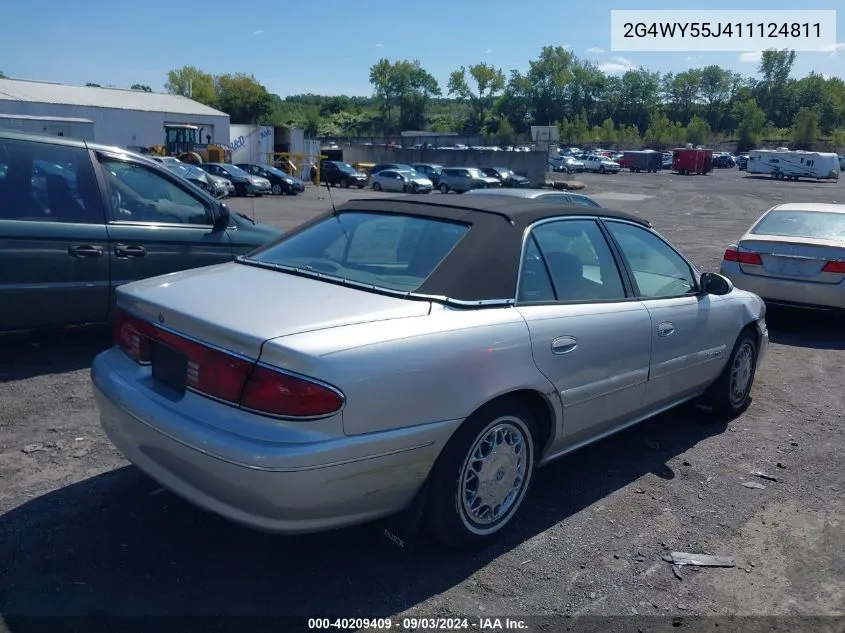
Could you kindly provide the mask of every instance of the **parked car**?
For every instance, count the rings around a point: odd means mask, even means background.
[[[337,528],[387,516],[414,505],[435,537],[460,549],[488,544],[514,522],[539,465],[681,403],[703,396],[718,416],[734,417],[746,409],[758,362],[764,358],[768,340],[764,302],[715,273],[701,272],[639,217],[615,211],[526,199],[507,204],[497,196],[409,198],[353,200],[290,232],[272,244],[230,263],[119,287],[115,347],[97,356],[90,371],[102,427],[123,455],[162,484],[200,507],[261,530],[295,534]]]
[[[760,295],[767,303],[810,308],[845,311],[845,204],[793,203],[775,206],[765,212],[736,243],[731,244],[725,251],[720,272],[737,286]]]
[[[178,163],[179,164],[165,162],[163,166],[172,172],[204,190],[217,198],[225,197],[228,193],[228,187],[225,180],[214,176],[199,168],[192,164]]]
[[[304,191],[304,183],[296,177],[292,176],[281,170],[268,165],[248,164],[242,163],[235,165],[240,169],[253,176],[263,177],[269,181],[271,186],[271,193],[278,195],[295,195],[299,192]]]
[[[845,171],[845,155],[841,155],[837,158],[839,159],[840,167],[840,171]]]
[[[180,270],[225,262],[278,237],[280,232],[229,211],[225,204],[149,158],[117,148],[65,138],[2,131],[0,139],[0,265],[0,331],[32,330],[108,321],[113,315],[114,289],[124,283]]]
[[[621,170],[620,164],[604,156],[596,155],[589,155],[583,161],[585,171],[595,172],[604,174],[605,173],[616,174]]]
[[[433,182],[428,178],[421,175],[414,171],[390,170],[384,170],[373,174],[371,178],[373,191],[395,191],[409,193],[430,193],[433,189]]]
[[[510,188],[527,187],[531,184],[528,178],[520,175],[505,167],[483,167],[479,169],[486,175],[498,179],[501,183],[502,187]]]
[[[252,195],[259,196],[271,193],[271,184],[269,180],[263,177],[250,174],[246,172],[234,165],[226,163],[203,163],[197,166],[214,175],[228,179],[233,183],[235,190],[235,195],[242,196]]]
[[[480,188],[501,187],[502,183],[499,179],[488,176],[478,169],[469,167],[456,167],[454,168],[444,168],[441,173],[439,188],[440,192],[444,194],[454,191],[458,193],[463,193],[472,189]]]
[[[370,170],[370,176],[386,169],[405,171],[415,171],[412,165],[407,164],[391,163],[378,163],[373,166]]]
[[[731,154],[724,152],[713,155],[712,162],[712,166],[715,168],[732,168],[736,166],[736,162],[734,158]]]
[[[439,187],[440,174],[443,169],[443,165],[423,163],[416,163],[409,165],[413,170],[431,180],[435,188]]]
[[[589,206],[587,207],[600,208],[600,205],[593,199],[585,195],[570,192],[547,189],[513,188],[497,188],[495,189],[476,189],[466,192],[466,195],[486,195],[509,196],[516,198],[535,199],[558,202],[563,204]]]
[[[742,154],[737,157],[736,162],[737,166],[739,170],[747,170],[748,157],[749,158],[748,154]]]
[[[356,169],[347,163],[340,161],[329,161],[327,160],[320,163],[320,182],[328,184],[332,186],[339,186],[345,188],[355,186],[361,189],[367,184],[368,175],[365,173]],[[312,182],[316,182],[316,168],[312,168],[311,173],[311,178]]]

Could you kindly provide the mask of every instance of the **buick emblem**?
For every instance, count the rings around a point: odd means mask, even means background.
[[[158,316],[158,319],[159,323],[163,325],[165,322],[164,316],[160,313]]]

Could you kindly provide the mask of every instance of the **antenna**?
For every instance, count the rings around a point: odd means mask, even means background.
[[[328,182],[326,180],[325,185],[328,191],[328,196],[332,207],[333,213],[337,211],[333,201],[331,190],[331,188]]]

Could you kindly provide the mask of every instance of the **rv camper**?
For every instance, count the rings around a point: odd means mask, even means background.
[[[833,153],[826,153],[799,151],[791,151],[786,148],[780,148],[776,150],[753,150],[748,153],[747,172],[751,174],[764,174],[776,179],[796,179],[800,178],[817,179],[838,179],[840,169],[837,155]]]

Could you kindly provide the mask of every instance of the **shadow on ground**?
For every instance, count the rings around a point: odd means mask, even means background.
[[[29,334],[0,336],[0,383],[26,379],[41,375],[58,374],[88,368],[97,354],[112,345],[112,334],[110,329],[105,327],[59,331],[40,332]]]
[[[768,307],[766,318],[771,343],[795,347],[800,347],[816,349],[845,350],[845,315],[830,312]]]
[[[254,532],[197,509],[164,491],[134,467],[126,467],[69,486],[30,501],[0,517],[0,563],[6,591],[0,587],[0,614],[7,616],[36,614],[263,615],[292,615],[337,614],[345,616],[377,617],[399,613],[462,582],[483,566],[522,543],[648,473],[667,479],[676,476],[666,462],[706,438],[724,431],[725,426],[694,407],[682,407],[541,469],[516,523],[500,542],[484,551],[467,554],[453,553],[425,540],[414,554],[407,554],[381,536],[382,525],[374,524],[312,536],[284,537]],[[6,621],[14,633],[13,620]]]

